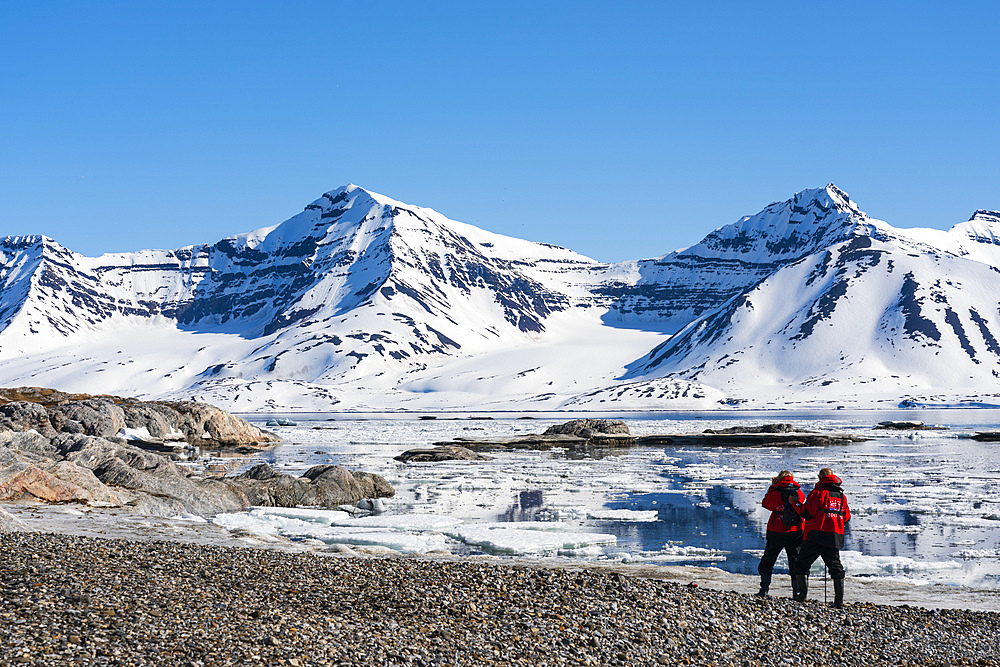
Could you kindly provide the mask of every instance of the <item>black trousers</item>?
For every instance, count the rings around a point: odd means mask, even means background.
[[[847,573],[840,560],[840,551],[837,547],[827,546],[811,541],[806,541],[801,546],[795,566],[792,570],[792,574],[808,575],[811,566],[819,556],[823,558],[832,579],[843,579]]]
[[[775,563],[781,551],[785,551],[788,562],[789,571],[793,573],[793,568],[797,560],[803,536],[800,532],[789,533],[773,532],[768,531],[766,535],[766,546],[758,567],[758,572],[762,577],[771,575]]]

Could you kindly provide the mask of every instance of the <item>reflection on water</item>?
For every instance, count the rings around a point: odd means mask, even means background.
[[[725,558],[707,562],[733,572],[750,574],[756,572],[758,558],[743,551],[749,549],[764,549],[764,540],[753,516],[734,507],[731,490],[719,487],[714,487],[708,490],[705,500],[696,503],[690,498],[674,494],[650,493],[630,495],[627,500],[611,503],[616,508],[657,511],[658,521],[638,523],[628,526],[615,525],[619,522],[606,522],[602,528],[619,536],[622,541],[638,541],[645,551],[654,553],[649,558],[650,562],[657,562],[656,552],[666,545],[682,545],[698,547],[725,554]],[[673,556],[668,562],[675,563],[684,561]]]
[[[498,515],[497,520],[509,522],[530,521],[534,521],[539,520],[539,514],[538,510],[544,507],[544,495],[542,491],[536,490],[517,492],[517,496],[515,502],[505,511]]]

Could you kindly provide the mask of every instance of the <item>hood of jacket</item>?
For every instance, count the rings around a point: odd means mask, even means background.
[[[797,489],[801,487],[791,476],[787,476],[778,480],[771,485],[775,488],[784,489],[788,488],[793,489]]]
[[[825,488],[827,489],[841,491],[842,481],[838,476],[832,474],[830,475],[826,475],[820,478],[815,488]]]

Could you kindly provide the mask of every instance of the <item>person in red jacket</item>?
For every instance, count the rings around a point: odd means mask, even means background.
[[[758,567],[761,582],[758,596],[763,597],[767,596],[772,577],[773,567],[781,551],[785,551],[790,573],[794,565],[802,540],[803,521],[794,508],[794,504],[802,504],[805,498],[799,486],[794,480],[791,471],[782,470],[773,478],[762,502],[763,506],[771,512],[766,531],[766,546]],[[793,598],[798,590],[793,576],[792,581]]]
[[[822,557],[833,581],[835,596],[834,607],[841,608],[843,604],[845,570],[840,560],[840,550],[844,544],[845,526],[851,517],[849,506],[842,489],[842,480],[828,468],[819,470],[819,480],[804,503],[795,504],[795,508],[805,520],[803,542],[792,573],[797,590],[795,601],[805,601],[807,594],[809,568],[818,557]]]

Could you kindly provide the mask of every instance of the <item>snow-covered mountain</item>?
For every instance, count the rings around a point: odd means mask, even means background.
[[[43,236],[0,239],[0,385],[33,384],[80,391],[202,398],[233,409],[529,408],[598,410],[714,407],[728,398],[760,403],[951,398],[990,392],[1000,367],[1000,313],[995,295],[1000,293],[1000,214],[983,210],[949,231],[897,229],[870,218],[833,185],[804,192],[714,231],[694,246],[653,259],[605,265],[562,248],[500,236],[350,185],[329,192],[280,225],[197,247],[84,257]]]

